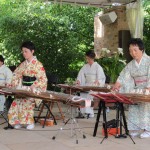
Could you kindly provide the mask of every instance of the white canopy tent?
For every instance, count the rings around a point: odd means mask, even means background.
[[[130,3],[133,2],[138,1],[136,0],[49,0],[47,1],[62,3],[74,4],[79,5],[84,5],[98,7],[102,7],[100,8],[107,7],[113,5],[125,5]]]

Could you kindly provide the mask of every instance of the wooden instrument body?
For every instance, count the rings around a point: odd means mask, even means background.
[[[0,86],[1,91],[0,92],[2,94],[8,95],[12,95],[23,98],[26,97],[28,97],[40,99],[47,101],[58,101],[68,105],[73,105],[78,107],[82,106],[83,108],[85,105],[85,101],[83,100],[75,102],[71,100],[74,96],[75,95],[61,93],[57,92],[50,91],[42,92],[39,94],[34,93],[30,91],[14,89],[10,88],[4,88],[4,86]],[[125,98],[129,100],[127,101],[132,101],[133,103],[150,102],[150,95],[146,95],[134,93],[119,93],[118,92],[119,96],[123,96]],[[104,92],[106,93],[110,92],[110,89],[105,88],[107,87],[102,87],[84,86],[71,86],[72,89],[83,91],[87,91],[91,90],[100,92]],[[65,88],[70,88],[70,86],[65,86]],[[116,95],[117,97],[117,94]],[[113,97],[112,98],[113,100]]]
[[[69,92],[69,90],[73,91],[77,91],[86,92],[92,90],[93,91],[102,92],[106,92],[106,93],[111,91],[111,89],[109,89],[106,87],[92,86],[77,86],[73,85],[61,84],[56,85],[62,88],[67,89]]]
[[[78,107],[82,106],[80,107],[84,107],[85,106],[85,102],[84,100],[76,101],[77,102],[73,101],[72,102],[72,98],[75,96],[68,94],[61,93],[57,92],[49,91],[39,93],[39,94],[31,92],[32,91],[21,90],[9,88],[2,88],[1,91],[2,94],[9,95],[14,95],[15,97],[24,98],[29,97],[33,98],[40,99],[47,101],[56,102],[61,102],[65,104],[74,106]]]

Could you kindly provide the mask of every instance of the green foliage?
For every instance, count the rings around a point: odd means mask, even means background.
[[[41,0],[1,0],[0,3],[0,54],[5,55],[7,65],[17,65],[23,60],[19,47],[24,40],[30,40],[34,42],[37,48],[35,54],[40,61],[41,61],[48,72],[52,72],[57,74],[60,78],[60,82],[64,81],[68,78],[76,78],[79,69],[83,66],[84,52],[90,49],[93,49],[93,45],[94,37],[93,39],[94,28],[93,24],[94,20],[94,15],[101,10],[97,8],[87,7],[82,7],[71,5],[65,5],[53,4],[49,2],[45,3]],[[123,64],[117,61],[116,64],[117,67],[113,66],[113,65],[116,60],[115,56],[112,58],[104,58],[99,61],[108,76],[110,76],[111,73],[112,81],[116,78],[123,67]],[[144,40],[147,53],[150,54],[150,41],[149,43],[150,35],[150,7],[149,0],[144,0],[145,17],[144,20]],[[115,73],[113,76],[112,72]]]
[[[22,59],[19,47],[24,40],[30,40],[34,42],[37,48],[36,53],[37,58],[41,61],[48,72],[52,72],[57,74],[62,81],[69,77],[75,78],[79,69],[81,68],[84,57],[84,52],[92,48],[93,50],[93,17],[99,10],[95,8],[83,7],[79,7],[68,5],[63,5],[39,2],[35,1],[25,0],[3,0],[0,4],[0,41],[1,45],[0,49],[0,53],[7,57],[7,64],[12,65],[17,65]]]
[[[119,75],[119,74],[124,67],[125,67],[126,63],[126,61],[124,57],[123,56],[123,51],[120,47],[119,50],[115,53],[111,55],[108,54],[110,53],[109,50],[105,49],[105,50],[101,52],[105,52],[105,53],[102,58],[98,60],[99,63],[102,67],[106,75],[110,78],[110,82],[113,83],[114,83]]]

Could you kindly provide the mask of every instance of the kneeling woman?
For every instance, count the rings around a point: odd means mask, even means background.
[[[35,49],[35,47],[33,43],[29,41],[25,42],[21,45],[22,54],[25,59],[25,61],[20,64],[16,69],[13,74],[13,76],[11,86],[17,88],[26,89],[30,89],[31,91],[38,90],[42,91],[46,91],[47,85],[47,78],[42,64],[37,60],[35,56],[33,56]],[[34,114],[34,108],[36,103],[40,103],[42,101],[41,100],[30,98],[17,98],[17,96],[11,105],[8,114],[9,123],[17,129],[22,128],[20,127],[24,126],[29,130],[34,128],[34,118],[33,120]]]

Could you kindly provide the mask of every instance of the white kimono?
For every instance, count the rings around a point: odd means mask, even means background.
[[[103,70],[101,66],[96,62],[95,61],[92,65],[86,64],[83,66],[79,72],[77,79],[78,80],[80,81],[80,85],[83,86],[95,86],[94,83],[97,79],[99,81],[100,85],[100,86],[104,86],[106,78]],[[85,108],[81,108],[81,113],[86,113],[91,115],[94,116],[93,108],[92,107],[89,107]],[[80,96],[88,99],[93,100],[93,97],[87,93],[81,93],[81,95]]]
[[[122,87],[120,91],[121,92],[127,93],[131,92],[135,89],[140,89],[149,88],[150,86],[150,57],[144,53],[141,60],[139,64],[134,60],[133,60],[129,63],[127,65],[122,71],[120,74],[120,75],[117,80],[120,84],[121,82]],[[129,106],[128,119],[128,129],[131,130],[136,130],[145,129],[149,131],[150,131],[150,103],[146,102],[144,102],[137,105],[131,105]]]
[[[0,67],[0,85],[5,86],[5,84],[10,84],[11,82],[12,76],[12,72],[7,66],[3,65]],[[4,110],[5,96],[4,95],[0,95],[0,111],[3,111]]]

